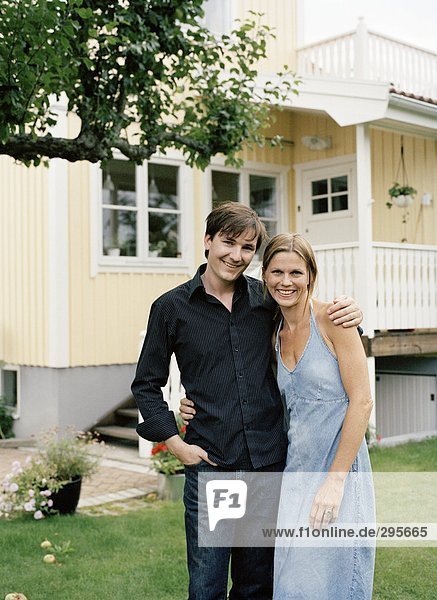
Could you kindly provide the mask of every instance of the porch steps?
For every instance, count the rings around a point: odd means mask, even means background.
[[[135,428],[128,427],[117,425],[108,425],[106,426],[97,426],[93,428],[93,431],[106,438],[114,438],[138,442],[138,435],[136,432]]]
[[[121,408],[123,409],[118,409],[116,412],[117,415],[131,418],[132,419],[137,419],[138,417],[138,410],[135,408]]]
[[[131,397],[125,401],[117,408],[110,413],[106,415],[93,427],[93,431],[99,434],[106,441],[116,440],[121,443],[122,442],[129,445],[137,445],[139,439],[135,429],[138,422],[138,411],[134,399]]]

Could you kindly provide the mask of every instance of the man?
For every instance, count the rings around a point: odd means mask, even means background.
[[[222,470],[281,471],[285,461],[286,441],[282,403],[271,366],[271,341],[274,325],[274,308],[266,298],[260,281],[243,275],[266,236],[264,225],[253,210],[241,204],[231,202],[218,206],[208,216],[204,241],[207,264],[200,266],[194,278],[166,293],[155,301],[151,308],[147,332],[132,389],[144,421],[136,427],[140,436],[152,441],[165,441],[167,448],[186,465],[186,479],[184,495],[188,569],[190,577],[189,600],[215,600],[227,598],[228,565],[231,559],[232,587],[229,598],[265,600],[272,598],[273,548],[207,548],[197,546],[197,476],[199,472],[215,468]],[[163,399],[162,390],[168,379],[170,358],[175,353],[187,397],[196,405],[196,419],[192,421],[183,441],[179,436],[174,414]],[[361,320],[361,312],[349,299],[335,303],[330,310],[332,319],[347,326],[356,326]]]

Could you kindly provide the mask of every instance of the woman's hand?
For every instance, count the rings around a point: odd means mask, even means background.
[[[344,492],[344,484],[347,473],[329,472],[325,481],[319,489],[314,499],[310,514],[310,526],[314,529],[319,529],[328,525],[336,521],[338,515]]]
[[[186,426],[189,425],[189,421],[194,418],[196,412],[193,401],[192,401],[187,398],[182,398],[180,401],[179,412],[183,422]]]

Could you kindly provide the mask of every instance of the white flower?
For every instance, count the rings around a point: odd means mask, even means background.
[[[43,518],[44,518],[44,517],[43,513],[39,510],[37,510],[34,514],[34,519],[39,520]]]
[[[33,511],[35,507],[35,503],[30,501],[24,504],[24,510],[27,512],[33,512]]]
[[[40,490],[40,495],[43,496],[47,497],[51,496],[52,493],[51,490],[42,490],[41,492]]]
[[[28,493],[29,497],[32,497],[30,498],[34,497],[35,493],[36,492],[32,489],[28,490]]]
[[[10,484],[9,489],[10,491],[14,493],[18,491],[19,487],[17,483],[14,482]]]
[[[52,507],[53,505],[53,500],[49,499],[47,503],[48,507]]]

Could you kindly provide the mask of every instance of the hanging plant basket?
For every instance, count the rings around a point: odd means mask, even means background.
[[[413,197],[417,192],[413,187],[406,185],[400,185],[399,183],[395,182],[393,186],[389,190],[389,194],[391,198],[393,204],[401,208],[405,208],[411,205],[413,201]]]
[[[393,185],[388,191],[391,200],[386,204],[390,209],[393,203],[398,207],[405,208],[411,205],[417,190],[408,184],[408,180],[404,157],[404,152],[403,139],[401,136],[400,159],[396,175],[396,180]],[[397,181],[402,180],[402,184]]]

